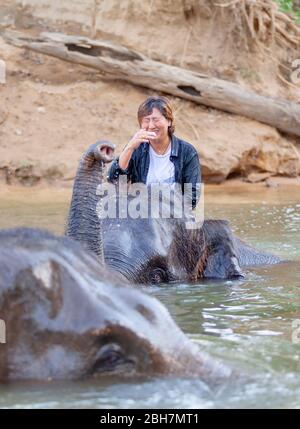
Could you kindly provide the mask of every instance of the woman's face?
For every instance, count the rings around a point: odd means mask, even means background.
[[[147,131],[155,132],[157,137],[156,137],[155,141],[164,140],[168,137],[168,126],[172,125],[171,124],[171,121],[167,120],[163,115],[157,108],[153,108],[152,113],[149,115],[142,118],[141,123],[141,128],[145,129]]]

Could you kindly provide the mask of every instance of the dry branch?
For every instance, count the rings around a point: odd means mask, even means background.
[[[25,48],[44,54],[59,58],[63,60],[93,68],[105,74],[106,78],[119,79],[130,83],[166,93],[207,106],[244,116],[273,126],[285,132],[300,136],[300,104],[280,99],[263,96],[244,88],[237,84],[232,82],[214,78],[206,75],[152,60],[137,52],[118,45],[98,40],[92,40],[85,37],[70,36],[59,33],[42,33],[39,38],[34,39],[19,33],[6,31],[2,35],[6,41],[18,47]]]

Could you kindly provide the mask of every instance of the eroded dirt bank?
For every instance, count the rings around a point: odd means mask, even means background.
[[[76,3],[76,9],[71,1],[53,2],[28,0],[21,2],[1,1],[0,18],[0,29],[17,29],[36,36],[41,31],[63,31],[70,34],[80,34],[112,40],[138,50],[152,58],[236,82],[261,94],[280,97],[293,101],[300,100],[300,87],[287,84],[282,78],[289,79],[281,65],[288,67],[293,58],[300,57],[300,44],[289,45],[276,35],[276,49],[271,52],[268,24],[252,44],[241,20],[235,20],[229,10],[220,11],[209,1],[171,1],[157,0],[142,8],[137,0],[127,0],[123,2],[97,2],[85,0]],[[10,46],[0,38],[0,58],[6,62],[6,83],[0,86],[0,183],[29,185],[50,184],[57,186],[71,186],[81,154],[92,143],[100,139],[108,139],[115,143],[119,152],[137,128],[136,111],[138,106],[152,91],[118,81],[104,81],[96,71]],[[297,178],[300,172],[299,139],[279,132],[271,127],[252,120],[170,97],[174,106],[176,117],[176,134],[194,144],[200,154],[204,180],[208,182],[221,182],[233,176],[253,181],[267,180],[267,186],[275,182],[267,177],[275,175]]]

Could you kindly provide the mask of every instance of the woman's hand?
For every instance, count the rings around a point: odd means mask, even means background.
[[[143,129],[138,130],[123,150],[119,158],[119,165],[121,169],[126,170],[129,164],[133,151],[139,147],[141,143],[146,141],[148,142],[152,139],[156,138],[156,133],[154,132],[149,132]]]
[[[152,140],[150,139],[155,139],[156,137],[156,133],[154,132],[150,132],[143,129],[138,130],[129,142],[127,146],[127,148],[134,150],[138,148],[142,142],[148,142]]]

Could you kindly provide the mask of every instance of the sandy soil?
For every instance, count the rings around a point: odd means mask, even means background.
[[[7,80],[5,85],[0,85],[0,184],[6,184],[31,186],[40,184],[67,187],[72,185],[79,159],[89,145],[100,139],[106,139],[115,142],[117,155],[137,129],[136,112],[138,106],[152,91],[116,81],[104,82],[96,71],[66,63],[59,60],[12,47],[0,39],[0,58],[5,58],[7,69]],[[254,176],[253,181],[264,180],[263,185],[269,190],[278,184],[283,185],[290,182],[267,176],[279,175],[294,177],[291,183],[296,184],[300,173],[299,139],[282,135],[273,128],[246,118],[229,114],[170,97],[173,102],[176,120],[176,134],[195,145],[201,157],[204,181],[221,182],[230,177],[242,178],[253,173],[268,172],[264,177]],[[216,61],[222,49],[218,35],[206,49],[211,51],[214,61],[208,63],[205,71],[222,78],[230,79],[255,90],[271,95],[283,96],[294,101],[298,93],[278,80],[273,70],[260,55],[245,51],[245,55],[237,60],[237,65],[233,67],[235,40],[227,41],[226,52],[222,56],[223,69]],[[43,30],[57,30],[78,34],[90,33],[76,23],[50,22],[35,18],[20,8],[10,6],[13,2],[4,1],[11,14],[17,13],[12,24],[5,27],[21,30],[31,34],[37,34]],[[176,55],[166,41],[154,52],[153,40],[148,37],[149,49],[145,50],[146,36],[138,38],[137,27],[124,33],[116,26],[110,35],[106,31],[105,35],[160,59],[176,64]],[[195,46],[191,41],[192,48],[186,52],[183,65],[202,70],[198,60],[204,58],[205,48],[201,43],[197,52]],[[165,9],[162,2],[163,18],[157,25],[164,24],[166,29],[180,25],[180,17],[173,10],[168,21]],[[256,66],[259,79],[254,79],[250,72],[245,73],[245,65],[247,61]],[[132,8],[134,24],[139,25],[138,17],[142,10]],[[171,44],[181,43],[183,32],[178,32]],[[112,10],[105,15],[108,23],[115,18]],[[128,10],[124,7],[124,21],[130,20]],[[207,17],[199,15],[197,26],[205,21]],[[226,30],[226,19],[220,28],[221,32]],[[165,58],[163,52],[169,51],[169,58]],[[98,28],[95,36],[103,36]],[[205,31],[205,39],[208,43],[209,36]],[[151,20],[155,14],[152,9]],[[230,77],[228,70],[233,70]]]

